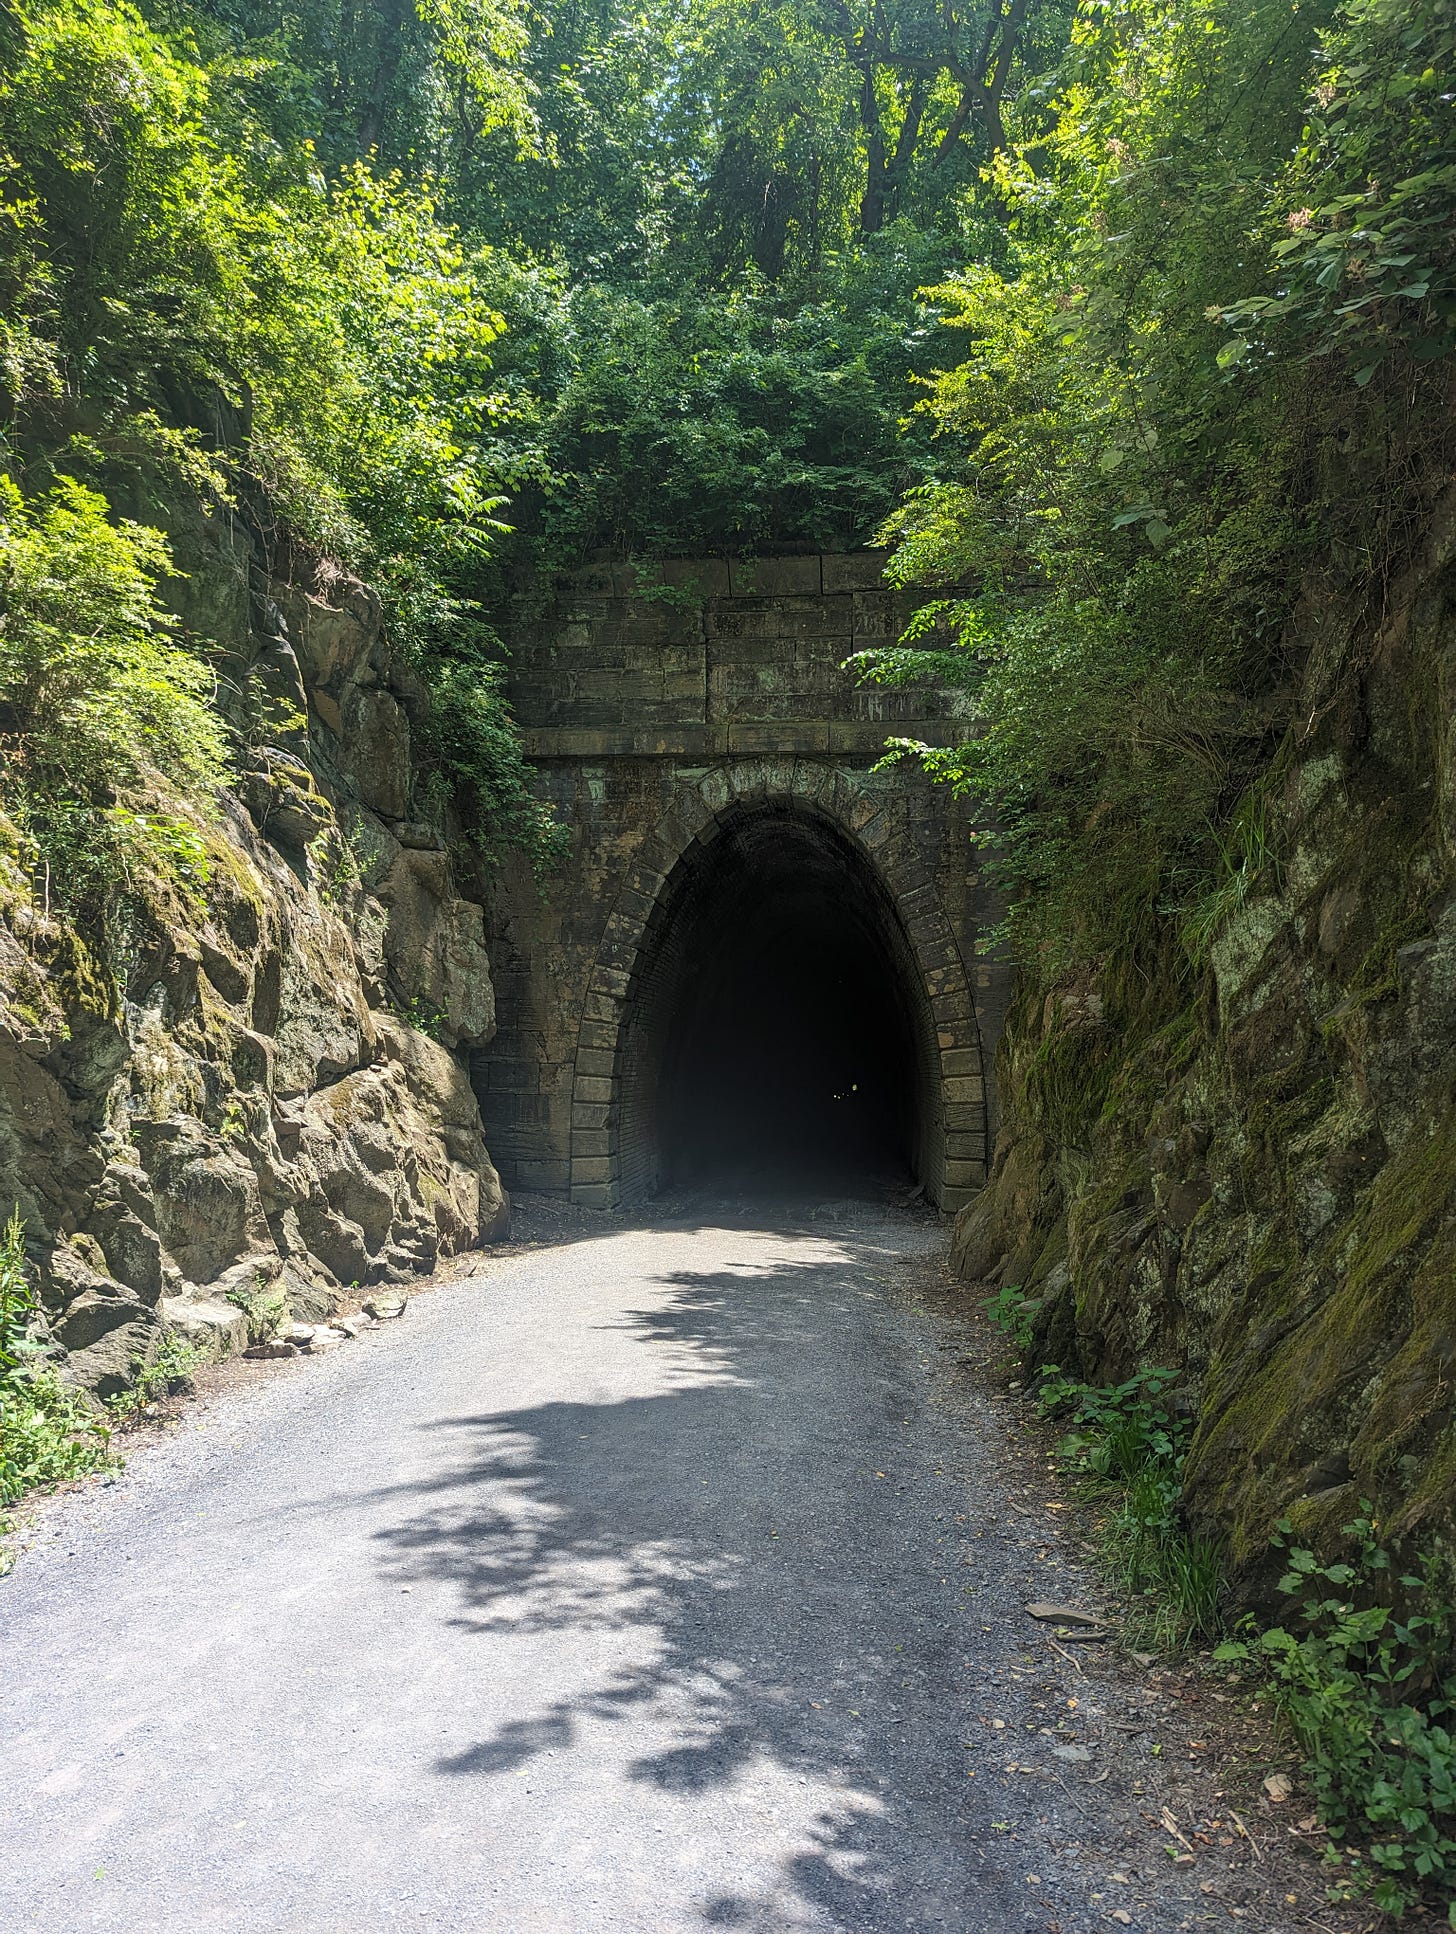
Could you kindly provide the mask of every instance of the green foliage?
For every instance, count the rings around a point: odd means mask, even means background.
[[[1178,973],[1176,929],[1185,928],[1196,961],[1257,870],[1238,804],[1275,755],[1288,723],[1284,630],[1312,547],[1346,541],[1364,569],[1380,572],[1411,533],[1412,473],[1377,461],[1361,490],[1326,452],[1383,445],[1440,410],[1413,361],[1396,401],[1359,386],[1366,326],[1388,332],[1391,354],[1420,302],[1444,305],[1442,269],[1431,265],[1427,296],[1385,294],[1360,310],[1321,306],[1367,244],[1342,248],[1339,275],[1288,286],[1256,356],[1225,320],[1250,301],[1270,313],[1263,247],[1309,232],[1288,214],[1315,174],[1348,183],[1378,155],[1404,168],[1431,133],[1438,100],[1422,76],[1451,31],[1443,10],[1356,3],[1320,46],[1331,9],[1252,0],[1121,0],[1080,13],[1051,139],[999,164],[1013,219],[1005,262],[972,266],[934,292],[965,348],[922,403],[941,441],[940,471],[889,520],[893,579],[934,592],[899,645],[862,656],[861,672],[890,686],[949,677],[974,695],[975,733],[954,751],[917,749],[933,776],[984,799],[998,820],[1022,953],[1056,965],[1127,951],[1127,928],[1140,927],[1145,975]],[[1439,167],[1418,190],[1428,267],[1449,243],[1456,197]],[[1309,361],[1339,355],[1343,387]],[[1339,62],[1339,85],[1316,78],[1331,57]]]
[[[268,265],[271,333],[268,380],[258,384],[247,461],[293,528],[378,580],[405,643],[423,642],[456,619],[463,594],[459,577],[504,527],[483,437],[498,404],[488,387],[489,349],[501,325],[485,291],[486,262],[438,222],[432,197],[354,166],[327,191],[302,198]]]
[[[500,321],[486,294],[484,258],[439,220],[430,190],[352,163],[326,179],[307,140],[281,145],[250,105],[257,63],[203,63],[157,33],[127,6],[39,0],[22,11],[23,47],[0,87],[0,153],[8,152],[8,199],[18,213],[2,239],[7,308],[34,347],[9,359],[16,371],[40,370],[11,393],[16,449],[53,448],[68,434],[79,452],[104,465],[137,453],[175,469],[193,452],[192,481],[256,480],[296,530],[353,564],[383,574],[407,609],[440,597],[443,566],[489,541],[495,498],[482,466],[480,432],[491,411],[487,352]],[[195,468],[205,445],[216,455],[210,471]]]
[[[1026,1298],[1020,1286],[1007,1284],[999,1289],[996,1295],[985,1300],[984,1306],[988,1319],[994,1327],[1009,1339],[1019,1356],[1024,1356],[1031,1346],[1035,1314],[1040,1305],[1038,1300]]]
[[[1290,1603],[1289,1622],[1228,1641],[1214,1652],[1221,1661],[1257,1662],[1270,1677],[1305,1749],[1322,1817],[1337,1840],[1356,1841],[1368,1852],[1373,1899],[1384,1911],[1399,1915],[1427,1890],[1444,1899],[1456,1885],[1456,1742],[1450,1718],[1456,1710],[1456,1674],[1452,1662],[1456,1624],[1448,1583],[1430,1563],[1400,1575],[1366,1501],[1361,1516],[1343,1528],[1351,1555],[1328,1564],[1292,1542],[1291,1526],[1282,1523],[1274,1543],[1286,1551],[1287,1568],[1278,1586]],[[1398,1586],[1402,1612],[1391,1609]]]
[[[978,0],[949,12],[920,0],[762,5],[753,0],[694,0],[627,11],[607,0],[542,0],[524,63],[540,136],[528,156],[505,130],[460,157],[456,178],[459,200],[485,235],[543,258],[558,250],[595,281],[621,287],[665,269],[677,284],[732,284],[744,270],[798,287],[833,269],[839,254],[902,218],[953,234],[966,217],[967,189],[1014,123],[1037,113],[1037,80],[1065,46],[1070,0]]]
[[[356,43],[396,59],[381,154],[472,238],[491,246],[490,283],[511,326],[496,363],[509,404],[485,441],[517,501],[513,518],[533,561],[562,566],[603,545],[622,553],[864,541],[924,469],[924,429],[898,436],[909,372],[928,373],[931,346],[915,287],[940,278],[967,252],[999,248],[998,194],[982,191],[978,172],[1015,125],[1031,129],[1045,112],[1036,82],[1065,45],[1070,0],[983,0],[952,15],[912,0],[871,7],[695,0],[626,12],[612,0],[541,0],[516,51],[529,126],[504,114],[486,131],[449,109],[448,47],[504,45],[461,10],[459,40],[427,44],[380,3],[326,29],[309,17],[233,0],[220,13],[237,60],[268,71],[271,125],[299,129],[298,96],[277,91],[285,71],[330,105],[319,147],[337,169],[358,153]]]
[[[1157,1369],[1142,1371],[1116,1387],[1092,1388],[1049,1368],[1042,1372],[1041,1407],[1046,1414],[1065,1418],[1071,1426],[1059,1453],[1086,1482],[1092,1498],[1103,1508],[1102,1537],[1106,1555],[1128,1589],[1145,1600],[1135,1618],[1150,1644],[1176,1645],[1216,1636],[1222,1628],[1220,1559],[1215,1543],[1188,1530],[1180,1512],[1181,1472],[1192,1427],[1168,1399],[1174,1373]]]
[[[170,567],[164,542],[143,523],[106,515],[106,504],[155,503],[157,520],[244,513],[266,544],[277,522],[371,578],[383,593],[396,643],[417,659],[447,653],[458,634],[474,635],[472,580],[502,527],[491,447],[498,402],[489,384],[489,349],[501,324],[490,298],[491,261],[441,217],[434,188],[342,155],[327,174],[294,97],[283,99],[276,47],[242,56],[215,20],[168,5],[150,22],[128,5],[91,0],[30,0],[16,11],[0,92],[0,452],[26,496],[7,487],[4,509],[11,610],[29,624],[33,660],[44,623],[50,683],[72,670],[78,692],[102,658],[108,667],[89,710],[68,691],[82,729],[68,756],[74,766],[100,717],[115,722],[121,759],[104,787],[77,775],[36,738],[60,712],[15,700],[5,729],[25,768],[26,824],[76,905],[103,901],[139,838],[157,854],[181,838],[185,809],[158,818],[148,792],[160,770],[180,805],[201,805],[223,771],[221,729],[208,675],[181,651],[162,652],[168,622],[153,592]],[[520,35],[510,11],[442,0],[420,13],[433,60],[460,82],[457,109],[496,125],[510,118],[491,81]],[[470,807],[488,820],[498,804],[517,835],[533,836],[538,823],[504,758],[477,774],[515,787],[507,796],[476,785]],[[353,73],[349,86],[364,121],[372,111],[357,91],[389,77]],[[92,627],[97,598],[117,602],[116,620]],[[387,8],[364,10],[393,47]],[[21,646],[7,619],[6,658]],[[502,711],[494,735],[513,733]]]
[[[539,875],[563,853],[567,836],[546,805],[535,797],[517,733],[502,692],[503,668],[481,650],[469,654],[459,647],[453,655],[438,654],[426,663],[433,707],[417,736],[417,751],[423,763],[422,796],[425,803],[455,801],[478,851],[491,860],[512,844],[529,853]]]
[[[1298,150],[1273,207],[1285,231],[1271,246],[1274,293],[1251,296],[1225,310],[1224,320],[1245,331],[1220,352],[1226,366],[1292,342],[1312,357],[1339,356],[1364,386],[1384,359],[1401,350],[1426,363],[1456,348],[1456,118],[1452,114],[1452,75],[1456,68],[1456,18],[1442,0],[1352,0],[1320,47],[1321,69]]]
[[[594,551],[688,555],[802,544],[836,548],[866,543],[905,489],[925,475],[930,453],[925,429],[900,425],[909,376],[929,369],[933,337],[915,285],[946,266],[947,242],[899,223],[856,253],[821,296],[789,295],[753,271],[722,293],[687,286],[555,288],[544,276],[521,281],[502,303],[510,323],[497,367],[509,404],[497,451],[518,493],[515,520],[536,561],[559,566]]]
[[[82,1476],[109,1464],[108,1430],[78,1390],[61,1382],[46,1366],[30,1332],[40,1311],[25,1273],[23,1228],[16,1212],[0,1234],[0,1506],[14,1503],[30,1490]]]
[[[287,1309],[287,1289],[284,1279],[260,1268],[256,1271],[252,1287],[235,1287],[227,1292],[226,1300],[241,1311],[247,1319],[249,1344],[265,1342],[274,1334]]]
[[[382,166],[456,172],[483,137],[500,129],[511,153],[530,152],[538,136],[531,78],[521,68],[529,30],[525,10],[513,0],[379,0],[370,5],[334,0],[153,0],[147,10],[150,20],[201,45],[214,68],[244,59],[252,97],[280,141],[313,139],[330,171],[376,155]]]
[[[439,1041],[442,1035],[443,1017],[439,1011],[431,1007],[416,995],[410,999],[390,1003],[390,1011],[400,1020],[433,1040]]]
[[[1201,966],[1218,934],[1260,885],[1271,890],[1279,884],[1279,870],[1273,854],[1267,791],[1261,786],[1246,796],[1232,816],[1225,830],[1212,832],[1219,864],[1215,880],[1206,893],[1186,910],[1182,922],[1182,939],[1192,962]]]
[[[210,703],[214,678],[206,663],[177,642],[175,619],[157,602],[157,584],[173,567],[161,533],[127,521],[111,522],[105,499],[65,477],[40,499],[27,502],[14,484],[0,475],[0,732],[9,808],[33,845],[43,872],[43,895],[95,925],[118,888],[138,872],[161,871],[196,891],[206,884],[206,853],[201,839],[175,810],[138,810],[138,800],[207,800],[226,773],[227,751],[222,722]]]
[[[175,1331],[166,1331],[148,1354],[135,1356],[131,1365],[132,1381],[127,1389],[107,1399],[107,1410],[115,1425],[122,1427],[136,1423],[167,1396],[190,1394],[192,1373],[203,1360],[203,1352]]]

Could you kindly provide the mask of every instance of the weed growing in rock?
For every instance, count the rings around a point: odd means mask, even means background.
[[[402,999],[385,1003],[387,1010],[403,1023],[437,1042],[442,1041],[445,1022],[445,1016],[415,995],[407,1000]]]
[[[1103,1541],[1108,1561],[1130,1591],[1144,1600],[1134,1619],[1147,1643],[1160,1648],[1216,1637],[1220,1630],[1221,1569],[1216,1544],[1189,1531],[1180,1511],[1181,1471],[1191,1427],[1167,1399],[1174,1373],[1158,1369],[1141,1371],[1121,1385],[1098,1389],[1068,1378],[1054,1367],[1044,1369],[1040,1402],[1046,1415],[1066,1418],[1071,1427],[1060,1448],[1062,1456],[1083,1479],[1091,1500],[1102,1510]]]
[[[336,907],[346,906],[361,886],[362,876],[358,855],[353,841],[339,830],[327,839],[326,857],[320,862],[317,877],[317,891],[325,904]]]
[[[0,1237],[0,1506],[13,1503],[30,1490],[83,1475],[110,1463],[108,1428],[80,1391],[63,1383],[46,1365],[29,1332],[38,1307],[26,1275],[22,1223],[14,1212]],[[7,1526],[0,1517],[0,1532]]]
[[[108,1399],[107,1408],[113,1420],[122,1427],[137,1421],[162,1398],[190,1393],[192,1373],[203,1359],[203,1353],[175,1331],[167,1331],[149,1357],[139,1356],[133,1359],[134,1380],[128,1389]]]
[[[1368,1843],[1368,1869],[1357,1851],[1331,1856],[1346,1872],[1330,1889],[1332,1899],[1350,1898],[1363,1871],[1374,1870],[1372,1898],[1385,1912],[1400,1915],[1428,1888],[1448,1897],[1456,1885],[1456,1746],[1449,1720],[1456,1707],[1456,1673],[1452,1666],[1456,1613],[1429,1560],[1399,1574],[1366,1501],[1361,1516],[1342,1529],[1354,1548],[1348,1559],[1322,1564],[1310,1550],[1291,1544],[1292,1527],[1283,1521],[1275,1540],[1288,1557],[1278,1588],[1290,1602],[1288,1624],[1261,1630],[1245,1619],[1242,1636],[1217,1647],[1215,1659],[1252,1665],[1267,1674],[1303,1745],[1322,1816],[1336,1841]],[[1399,1614],[1386,1603],[1398,1586],[1405,1609]]]
[[[283,1319],[287,1305],[286,1289],[281,1281],[263,1268],[255,1272],[254,1284],[250,1289],[234,1288],[227,1291],[226,1300],[244,1313],[248,1324],[248,1339],[250,1343],[259,1343],[270,1337]]]

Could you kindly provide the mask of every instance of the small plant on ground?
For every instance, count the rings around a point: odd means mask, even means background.
[[[258,1269],[251,1289],[235,1288],[227,1291],[226,1301],[243,1312],[247,1320],[249,1343],[261,1343],[271,1336],[283,1320],[287,1306],[286,1290],[282,1280],[263,1269]]]
[[[1216,1545],[1188,1529],[1180,1511],[1181,1471],[1191,1427],[1168,1400],[1174,1373],[1159,1369],[1141,1371],[1119,1386],[1093,1388],[1050,1368],[1044,1371],[1040,1403],[1047,1415],[1067,1418],[1071,1428],[1059,1447],[1064,1460],[1081,1476],[1094,1502],[1104,1510],[1102,1529],[1107,1558],[1129,1591],[1144,1599],[1134,1620],[1148,1643],[1159,1647],[1216,1637],[1220,1630],[1221,1571]]]
[[[1243,1635],[1216,1648],[1216,1660],[1254,1664],[1267,1673],[1307,1755],[1307,1767],[1322,1817],[1336,1842],[1359,1843],[1369,1861],[1353,1850],[1331,1856],[1348,1871],[1331,1889],[1331,1898],[1348,1898],[1362,1870],[1372,1874],[1371,1896],[1381,1910],[1399,1916],[1428,1889],[1447,1900],[1456,1888],[1456,1747],[1451,1716],[1456,1710],[1456,1609],[1433,1564],[1425,1560],[1413,1571],[1398,1572],[1366,1501],[1361,1516],[1342,1528],[1353,1546],[1351,1557],[1327,1564],[1291,1541],[1291,1526],[1282,1522],[1275,1543],[1286,1550],[1287,1567],[1278,1587],[1291,1604],[1287,1623],[1260,1631],[1246,1620]],[[1456,1928],[1456,1905],[1447,1917]]]
[[[1011,1341],[1019,1357],[1024,1357],[1031,1346],[1034,1316],[1040,1305],[1039,1300],[1026,1298],[1020,1286],[1006,1284],[994,1296],[985,1300],[984,1306],[990,1323]]]
[[[62,1382],[47,1366],[30,1333],[38,1306],[26,1274],[22,1223],[14,1213],[0,1236],[0,1506],[16,1503],[27,1491],[80,1476],[110,1463],[108,1428],[80,1391]],[[0,1517],[0,1532],[7,1527]]]
[[[129,1388],[108,1400],[107,1409],[115,1422],[122,1426],[136,1422],[158,1401],[172,1395],[185,1394],[190,1390],[192,1373],[203,1359],[203,1353],[174,1331],[167,1331],[149,1356],[138,1356],[133,1361],[134,1380]]]

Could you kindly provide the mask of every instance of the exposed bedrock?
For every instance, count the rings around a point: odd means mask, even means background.
[[[1289,743],[1267,782],[1269,863],[1221,920],[1201,983],[1165,1002],[1163,1025],[1127,1038],[1106,1017],[1115,991],[1084,980],[1023,987],[1002,1044],[998,1069],[1006,1115],[989,1186],[957,1219],[954,1256],[967,1281],[1022,1284],[1036,1311],[1039,1359],[1099,1383],[1118,1382],[1140,1364],[1176,1367],[1198,1426],[1186,1471],[1186,1505],[1193,1523],[1222,1537],[1238,1584],[1256,1594],[1274,1572],[1270,1528],[1288,1516],[1302,1538],[1329,1550],[1367,1498],[1407,1546],[1456,1556],[1456,825],[1451,723],[1456,707],[1456,504],[1447,503],[1426,548],[1372,616],[1368,598],[1330,581],[1309,586],[1290,645],[1301,671]]]
[[[131,1380],[170,1326],[218,1355],[290,1322],[328,1316],[352,1286],[399,1281],[504,1232],[509,1204],[487,1153],[476,1099],[458,1054],[494,1033],[494,1006],[480,905],[462,892],[439,834],[411,819],[411,723],[428,703],[416,680],[390,656],[376,599],[361,583],[304,559],[264,584],[238,540],[194,533],[184,618],[226,648],[235,684],[267,728],[206,839],[206,881],[195,895],[146,908],[119,985],[45,909],[6,838],[0,860],[0,1204],[19,1206],[52,1340],[69,1373],[105,1396]]]

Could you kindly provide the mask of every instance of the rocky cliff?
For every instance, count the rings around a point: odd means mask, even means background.
[[[1129,1023],[1133,1001],[1105,975],[1026,980],[1000,1052],[1000,1085],[1008,1107],[989,1186],[956,1223],[956,1266],[970,1281],[1021,1284],[1036,1302],[1037,1358],[1102,1384],[1154,1363],[1179,1367],[1199,1427],[1186,1470],[1186,1505],[1194,1524],[1221,1534],[1237,1583],[1255,1598],[1267,1576],[1269,1530],[1287,1515],[1304,1538],[1329,1548],[1365,1498],[1410,1547],[1456,1552],[1456,765],[1456,505],[1448,498],[1403,578],[1376,587],[1330,574],[1309,584],[1289,645],[1298,680],[1285,746],[1257,792],[1257,841],[1226,887],[1202,973],[1154,998],[1155,1025]]]
[[[11,828],[0,825],[0,1206],[19,1206],[53,1341],[74,1375],[104,1395],[125,1385],[170,1326],[216,1354],[241,1347],[290,1319],[327,1315],[350,1285],[399,1280],[502,1231],[509,1209],[484,1145],[476,1100],[456,1052],[490,1038],[495,1018],[480,904],[461,893],[443,834],[418,814],[411,737],[429,704],[421,686],[389,650],[377,601],[365,586],[314,558],[265,552],[256,538],[200,516],[172,538],[188,573],[176,598],[185,624],[217,647],[223,696],[242,744],[241,779],[213,816],[170,826],[183,857],[171,884],[129,902],[122,958],[102,962],[52,911],[47,883],[26,871]]]

